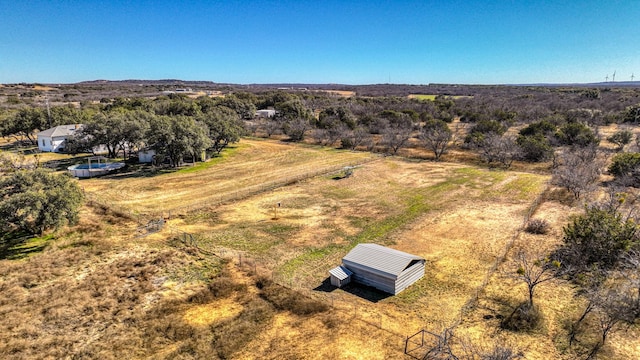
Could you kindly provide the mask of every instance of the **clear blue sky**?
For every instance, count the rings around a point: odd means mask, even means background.
[[[599,82],[616,72],[616,81],[629,81],[633,72],[640,81],[640,0],[488,1],[351,1],[347,0],[297,1],[280,1],[82,0],[0,0],[0,83],[32,82],[65,83],[99,79],[167,79],[200,80],[246,84],[280,82],[366,84],[390,82],[412,84],[443,83],[483,84],[558,82]]]

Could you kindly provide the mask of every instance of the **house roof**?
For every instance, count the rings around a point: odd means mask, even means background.
[[[398,276],[414,261],[424,261],[424,258],[397,250],[375,244],[357,244],[342,260],[347,261],[363,265],[380,271],[386,273]]]
[[[83,124],[72,124],[68,125],[62,125],[58,126],[39,132],[36,136],[43,137],[62,137],[71,135],[75,133],[75,132],[83,127]]]
[[[329,271],[330,274],[340,280],[344,280],[346,279],[353,274],[350,270],[342,266],[337,266],[339,267],[334,268]]]

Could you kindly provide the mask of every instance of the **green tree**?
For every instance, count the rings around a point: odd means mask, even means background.
[[[48,128],[48,124],[46,112],[40,108],[21,108],[12,116],[8,116],[0,124],[0,135],[4,137],[9,136],[14,136],[20,139],[25,138],[29,140],[32,144],[36,144],[36,130],[44,130]]]
[[[295,99],[281,103],[275,104],[276,114],[276,119],[283,124],[283,132],[290,137],[291,141],[303,141],[306,131],[311,128],[310,122],[313,116],[310,110],[299,100]]]
[[[547,119],[541,120],[530,124],[519,131],[519,135],[524,136],[545,135],[551,134],[555,132],[557,128],[552,122]]]
[[[544,135],[538,133],[534,135],[519,135],[516,141],[521,150],[521,156],[524,161],[535,162],[545,161],[549,159],[553,156],[554,150],[549,141]]]
[[[618,261],[622,253],[638,242],[638,226],[633,220],[624,218],[616,209],[597,205],[587,206],[584,214],[572,217],[568,225],[563,228],[564,236],[563,235],[564,245],[560,251],[562,263],[577,269],[589,269],[593,267],[605,270],[611,269]]]
[[[191,155],[194,160],[208,148],[211,146],[211,141],[208,136],[208,128],[204,123],[197,121],[190,117],[176,116],[174,117],[162,116],[152,118],[147,135],[147,140],[151,148],[155,150],[158,157],[161,158],[167,157],[170,161],[171,167],[177,167],[181,164],[185,155]]]
[[[583,147],[593,145],[598,145],[600,141],[593,130],[588,126],[580,122],[569,122],[559,128],[556,134],[557,139],[564,145],[577,146],[581,146]]]
[[[246,97],[242,98],[232,94],[219,99],[217,105],[226,107],[234,111],[241,119],[246,120],[251,120],[255,115],[256,111],[256,107],[254,103]]]
[[[631,142],[633,138],[633,134],[631,131],[627,130],[619,130],[607,138],[608,141],[616,145],[617,145],[617,149],[618,151],[622,151],[623,150],[625,145],[627,145]]]
[[[628,106],[625,110],[623,114],[623,121],[625,122],[636,123],[640,122],[640,104],[637,104],[632,106]]]
[[[37,169],[33,170],[22,170],[16,171],[0,179],[0,217],[4,220],[0,226],[4,232],[9,232],[19,230],[34,234],[41,234],[45,231],[58,228],[66,224],[75,224],[78,219],[78,209],[83,200],[82,191],[75,180],[66,174],[56,174],[44,169]]]
[[[211,141],[211,146],[209,149],[218,154],[231,143],[239,142],[241,136],[244,132],[244,128],[239,116],[235,111],[225,106],[217,106],[210,109],[198,118],[201,122],[207,125],[208,129],[208,135]]]
[[[333,128],[338,127],[341,123],[345,125],[351,130],[355,129],[357,123],[355,117],[352,112],[348,109],[343,107],[330,107],[325,109],[320,112],[318,120],[317,127],[321,129],[329,129]]]
[[[627,181],[631,180],[632,184],[637,184],[639,179],[638,179],[640,168],[640,153],[621,153],[614,156],[608,170],[611,174],[615,176],[617,180]]]
[[[51,122],[52,126],[60,125],[65,124],[85,124],[90,120],[91,116],[90,112],[85,110],[78,109],[71,105],[67,106],[57,106],[51,107],[50,111],[51,117]]]
[[[469,131],[469,134],[465,138],[464,142],[468,144],[475,145],[479,145],[483,143],[486,136],[493,134],[499,136],[503,135],[507,131],[507,127],[498,121],[494,120],[478,120],[474,125]]]

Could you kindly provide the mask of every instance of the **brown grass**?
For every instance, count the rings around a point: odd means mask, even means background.
[[[127,178],[120,180],[102,178],[86,180],[81,183],[86,191],[96,196],[98,200],[123,207],[137,213],[181,212],[211,206],[240,197],[267,190],[276,186],[302,179],[307,174],[332,169],[336,169],[373,158],[370,154],[293,146],[280,143],[243,139],[239,145],[241,150],[221,160],[214,158],[214,164],[203,170],[192,172],[178,172],[159,175],[152,178]]]
[[[87,358],[271,359],[292,358],[319,359],[378,359],[403,358],[404,337],[424,327],[435,332],[462,319],[455,335],[478,344],[491,344],[501,339],[520,348],[529,359],[570,358],[576,354],[563,346],[566,323],[579,313],[582,303],[570,285],[560,282],[541,285],[537,292],[543,319],[541,328],[527,334],[498,331],[499,315],[505,315],[524,299],[526,288],[504,276],[511,271],[509,257],[490,278],[472,311],[461,311],[485,279],[509,242],[515,237],[517,246],[551,251],[558,243],[568,214],[581,210],[550,195],[533,216],[550,221],[550,232],[541,236],[519,232],[530,204],[544,188],[547,176],[514,171],[488,170],[469,165],[388,158],[359,166],[350,178],[334,181],[330,175],[313,177],[219,205],[200,206],[218,196],[244,190],[266,182],[284,185],[283,176],[299,175],[324,166],[339,166],[372,157],[368,154],[341,152],[265,141],[243,140],[239,148],[221,161],[198,171],[169,173],[154,177],[93,179],[81,182],[88,194],[99,200],[82,208],[80,224],[61,233],[42,253],[20,261],[0,260],[0,357],[9,359],[82,357]],[[328,274],[355,242],[378,242],[427,258],[426,276],[398,296],[386,297],[369,289],[357,287],[328,291],[322,285]],[[606,358],[632,359],[638,350],[637,327],[625,332],[615,332],[603,353]],[[162,232],[136,239],[136,212],[169,212],[173,214]],[[170,240],[177,230],[193,232],[201,248],[234,260],[224,260]],[[281,203],[274,221],[273,204]],[[259,276],[262,288],[255,287]]]

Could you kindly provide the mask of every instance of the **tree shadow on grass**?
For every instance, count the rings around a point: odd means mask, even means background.
[[[375,288],[360,284],[352,282],[348,284],[341,287],[340,289],[346,292],[371,302],[376,303],[389,297],[392,295],[379,290]],[[313,289],[315,291],[330,293],[338,289],[330,283],[330,278],[326,278],[320,285]]]
[[[46,247],[47,241],[50,237],[49,236],[36,238],[29,234],[12,232],[11,233],[7,233],[0,236],[0,260],[15,260],[27,257],[34,253],[41,252]]]

